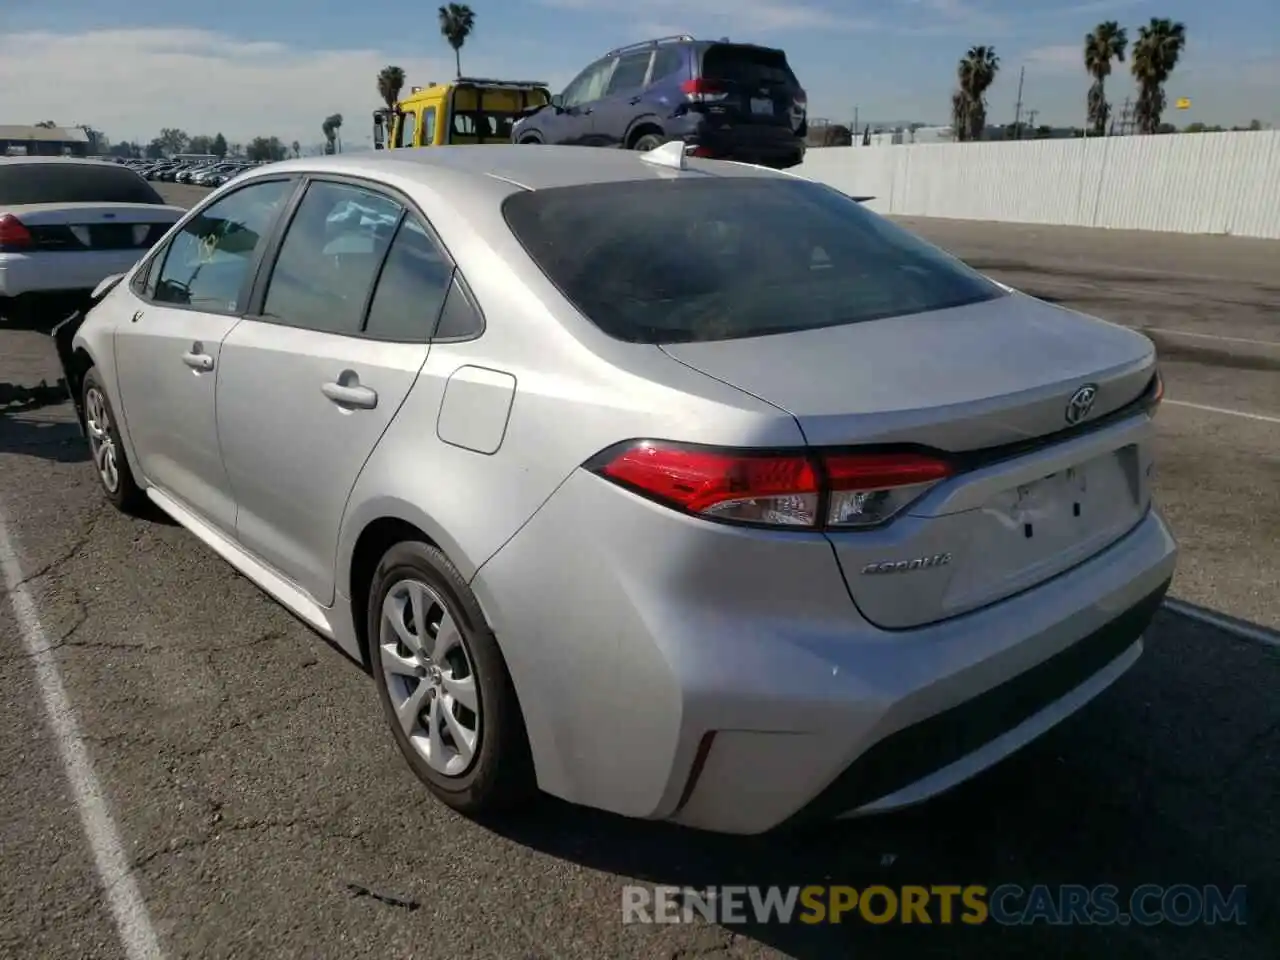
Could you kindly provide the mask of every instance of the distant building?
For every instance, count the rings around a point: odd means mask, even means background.
[[[83,130],[54,127],[50,128],[31,125],[0,125],[0,156],[86,156],[89,148],[89,139]]]

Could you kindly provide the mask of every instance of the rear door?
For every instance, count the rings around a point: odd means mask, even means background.
[[[346,500],[364,464],[410,390],[423,364],[453,268],[423,221],[402,199],[358,183],[314,178],[297,207],[269,271],[264,270],[252,302],[255,311],[230,333],[222,347],[217,411],[223,458],[238,505],[237,536],[244,547],[323,605],[333,602],[334,562],[339,525]]]
[[[653,49],[646,49],[619,56],[601,97],[593,109],[592,144],[605,147],[620,147],[625,145],[625,139],[633,120],[641,110],[642,94],[648,80]]]
[[[780,50],[741,44],[715,43],[706,47],[701,54],[700,77],[705,91],[702,95],[707,115],[714,125],[747,125],[779,128],[795,134],[805,123],[806,106],[804,93],[789,65],[785,53]]]

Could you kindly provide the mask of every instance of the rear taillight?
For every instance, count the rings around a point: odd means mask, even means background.
[[[715,81],[702,78],[693,78],[683,82],[681,88],[687,99],[696,102],[713,102],[722,100],[727,96],[727,91],[724,85]]]
[[[802,89],[797,88],[797,89],[794,95],[794,103],[801,109],[807,109],[807,93]]]
[[[25,225],[15,216],[11,214],[0,215],[0,252],[10,252],[28,249],[34,246],[34,238]]]
[[[945,460],[921,453],[845,452],[756,453],[641,441],[608,450],[587,465],[593,472],[651,499],[688,513],[722,521],[797,529],[854,529],[878,526],[893,518],[954,470]]]

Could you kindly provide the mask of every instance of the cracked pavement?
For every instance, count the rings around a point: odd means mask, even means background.
[[[130,520],[105,506],[67,405],[0,416],[0,498],[20,546],[25,577],[167,957],[374,958],[455,956],[551,960],[618,958],[1046,957],[1273,958],[1280,940],[1280,823],[1273,812],[1280,788],[1280,649],[1241,640],[1166,612],[1159,614],[1140,664],[1090,707],[1004,765],[934,803],[909,812],[782,838],[724,838],[628,821],[546,800],[518,821],[473,824],[433,801],[398,757],[367,676],[177,526],[159,516]],[[1069,883],[1249,885],[1247,927],[1066,928],[826,927],[622,926],[619,887],[628,882],[674,884]],[[0,957],[54,959],[123,957],[8,602],[0,604],[0,765]],[[1278,427],[1171,408],[1162,411],[1160,495],[1185,546],[1178,595],[1257,622],[1277,622]],[[1201,357],[1171,365],[1169,393],[1280,414],[1280,398],[1246,376]],[[1008,232],[1004,250],[979,254],[1047,270],[1038,282],[1050,291],[1057,275],[1038,241]],[[34,335],[0,331],[0,356],[23,356],[31,383],[50,375]],[[981,224],[952,240],[953,250],[999,243],[999,229]],[[1062,240],[1058,257],[1088,258]],[[1243,306],[1236,322],[1256,325],[1256,314]]]

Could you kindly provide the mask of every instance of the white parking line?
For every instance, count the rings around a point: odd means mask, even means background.
[[[1164,404],[1189,408],[1207,412],[1230,415],[1267,423],[1280,424],[1280,417],[1266,415],[1181,401],[1165,399]]]
[[[1137,330],[1168,335],[1240,343],[1280,348],[1280,341],[1276,341],[1209,334],[1160,328],[1144,327]]]
[[[1244,622],[1218,614],[1211,610],[1173,598],[1167,598],[1163,605],[1171,611],[1185,617],[1214,627],[1244,639],[1271,646],[1280,647],[1280,632],[1264,627]]]
[[[104,794],[79,731],[79,725],[31,593],[24,581],[15,540],[4,509],[0,504],[0,567],[25,648],[33,665],[51,729],[72,791],[103,889],[128,960],[159,960],[163,955],[146,906],[139,891]]]

